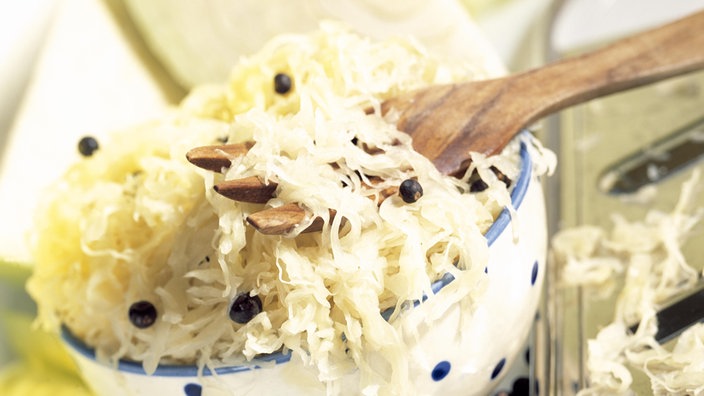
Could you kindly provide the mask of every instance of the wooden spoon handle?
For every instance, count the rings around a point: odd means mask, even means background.
[[[522,92],[530,91],[531,105],[536,111],[533,120],[562,109],[599,97],[641,86],[696,70],[704,67],[704,10],[672,23],[634,36],[623,39],[596,51],[554,63],[545,67],[517,75],[514,83],[523,86]]]

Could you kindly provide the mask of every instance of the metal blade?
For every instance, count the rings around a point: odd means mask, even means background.
[[[689,327],[700,322],[704,322],[704,287],[700,287],[699,289],[676,302],[662,309],[656,314],[658,325],[658,329],[655,338],[660,344],[665,343],[677,336]],[[638,323],[629,328],[633,333],[638,329]]]
[[[656,183],[699,160],[704,154],[704,117],[688,125],[657,141],[648,147],[642,149],[608,167],[605,172],[601,175],[599,183],[601,190],[613,194],[627,194],[632,193],[649,184]]]

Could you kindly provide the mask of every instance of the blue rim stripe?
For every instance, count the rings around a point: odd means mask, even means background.
[[[241,372],[259,368],[274,363],[278,364],[288,362],[291,358],[291,352],[284,353],[280,351],[274,353],[255,358],[251,365],[240,365],[219,367],[214,369],[215,373],[219,374],[225,374]],[[198,367],[194,365],[180,365],[160,364],[152,375],[166,377],[198,377]],[[97,361],[95,351],[73,335],[67,327],[62,326],[61,331],[61,337],[66,344],[85,357],[93,361]],[[142,363],[123,359],[119,360],[116,368],[120,371],[135,374],[148,375],[143,368]],[[201,376],[209,376],[213,375],[212,371],[208,368],[204,367]],[[258,361],[261,365],[256,365]]]
[[[521,142],[520,150],[521,168],[518,179],[511,194],[511,201],[514,208],[518,209],[522,203],[530,183],[532,172],[532,161],[525,142]],[[243,365],[219,367],[213,370],[218,374],[224,374],[241,372],[259,368],[269,365],[273,362],[279,364],[290,361],[292,353],[280,351],[254,358],[251,365]],[[152,375],[166,377],[198,377],[198,367],[194,365],[176,365],[160,364]],[[491,246],[511,222],[511,215],[508,209],[504,208],[496,220],[485,234],[489,246]],[[70,330],[64,326],[61,330],[61,338],[75,350],[85,357],[91,360],[96,360],[95,350],[88,346],[71,334]],[[142,363],[126,360],[119,360],[117,369],[123,372],[142,375],[149,375],[143,370]],[[447,272],[442,278],[431,285],[432,292],[437,293],[455,278]],[[380,314],[388,320],[394,309],[388,309]],[[210,369],[204,367],[201,375],[206,376],[214,375]]]
[[[529,187],[532,173],[532,160],[526,146],[526,142],[521,142],[520,155],[522,165],[518,179],[511,194],[511,201],[514,208],[518,209],[521,205]],[[488,241],[489,246],[491,246],[508,225],[511,220],[511,215],[508,209],[504,208],[494,223],[490,227],[485,236]]]

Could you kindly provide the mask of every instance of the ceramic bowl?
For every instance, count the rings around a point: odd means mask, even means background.
[[[432,304],[418,304],[411,314],[399,317],[402,326],[413,328],[403,334],[417,333],[404,338],[412,354],[409,377],[418,393],[424,395],[462,395],[485,394],[496,386],[516,356],[521,355],[539,303],[545,270],[547,235],[543,192],[537,177],[533,174],[530,155],[524,144],[521,149],[521,170],[512,193],[512,202],[518,213],[513,219],[507,210],[503,211],[486,234],[490,249],[490,260],[485,270],[489,279],[488,286],[477,309],[468,321],[461,313],[461,304],[455,303],[430,326],[413,322],[413,317],[432,317]],[[258,358],[252,366],[235,366],[218,368],[212,372],[206,369],[200,376],[195,366],[181,366],[161,365],[151,376],[145,373],[140,363],[120,361],[116,368],[97,363],[93,350],[64,330],[63,339],[77,362],[87,382],[99,395],[183,395],[188,396],[222,394],[247,395],[326,395],[326,389],[316,378],[314,370],[305,366],[289,354],[277,353]],[[447,275],[432,286],[439,298],[451,292],[452,276]],[[353,374],[346,378],[342,394],[358,395],[357,380]]]

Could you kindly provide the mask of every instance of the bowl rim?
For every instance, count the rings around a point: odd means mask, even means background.
[[[285,363],[291,360],[291,351],[279,351],[268,354],[260,355],[245,364],[238,364],[216,367],[212,369],[206,366],[201,368],[193,364],[186,365],[172,364],[159,364],[153,373],[149,374],[145,371],[141,362],[124,359],[120,359],[114,367],[119,371],[134,374],[167,377],[194,377],[227,374],[241,372]],[[526,139],[521,139],[519,155],[521,163],[520,171],[511,194],[511,204],[516,210],[521,206],[531,181],[533,168],[531,156],[527,147]],[[90,360],[98,362],[95,350],[74,336],[66,326],[62,324],[60,335],[63,341],[75,351]],[[511,212],[505,207],[484,235],[489,246],[493,244],[508,226],[511,221]],[[431,289],[435,295],[444,287],[455,279],[451,274],[447,273],[431,285]],[[389,309],[381,313],[387,320],[393,309]],[[530,131],[524,131],[518,136],[525,136]]]

